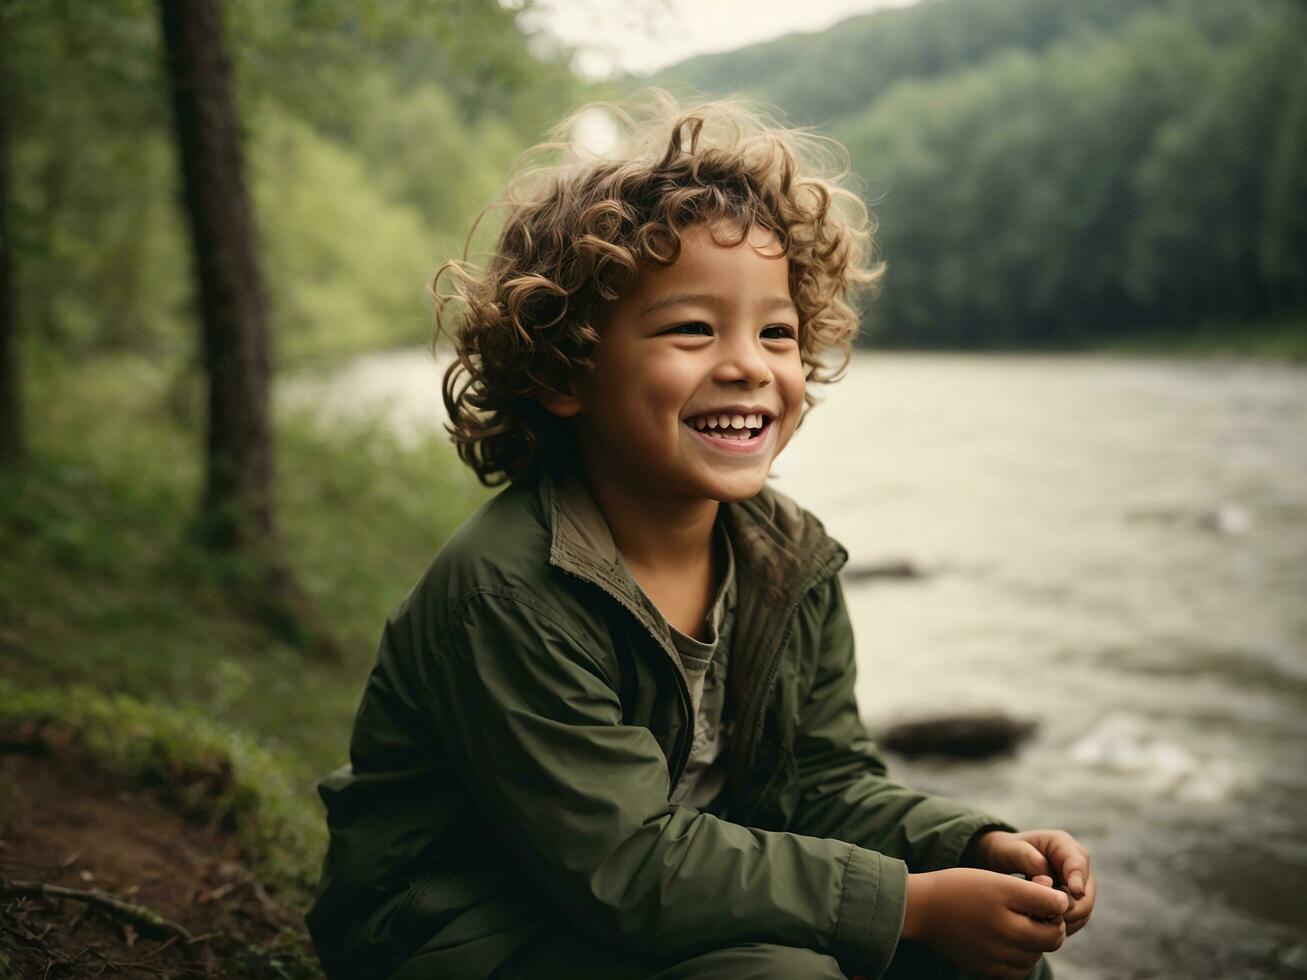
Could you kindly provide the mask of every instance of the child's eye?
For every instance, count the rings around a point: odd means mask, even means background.
[[[706,323],[701,321],[694,321],[673,326],[667,329],[667,333],[686,335],[711,335],[712,328]],[[769,339],[792,339],[795,335],[794,327],[784,324],[774,324],[763,329],[763,336]]]

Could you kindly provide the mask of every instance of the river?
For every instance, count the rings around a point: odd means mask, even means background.
[[[903,558],[925,573],[916,579],[850,581],[845,585],[859,651],[858,699],[869,727],[960,708],[997,709],[1039,725],[1014,756],[983,763],[891,760],[891,774],[905,782],[983,806],[1023,828],[1058,827],[1073,833],[1090,851],[1099,892],[1091,924],[1050,957],[1060,980],[1307,977],[1307,903],[1298,886],[1307,879],[1307,368],[1253,362],[1058,355],[858,354],[844,380],[828,389],[774,469],[774,485],[814,511],[851,553],[851,566]],[[410,438],[442,421],[436,369],[423,351],[364,356],[325,380],[295,382],[293,393],[350,415],[382,405],[398,430]]]

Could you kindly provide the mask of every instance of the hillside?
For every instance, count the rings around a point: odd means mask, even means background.
[[[1005,51],[1041,52],[1060,41],[1118,32],[1124,22],[1150,10],[1187,19],[1215,38],[1235,32],[1256,9],[1284,5],[1273,0],[1253,0],[1235,5],[1219,0],[1093,0],[1083,3],[1064,0],[923,0],[915,5],[852,16],[821,32],[793,34],[728,52],[693,57],[633,83],[687,86],[712,95],[739,92],[783,108],[797,123],[826,125],[837,118],[861,111],[899,82],[943,77],[971,68]]]
[[[1218,0],[926,0],[916,6],[855,17],[817,34],[799,35],[678,64],[649,80],[679,89],[687,84],[710,94],[738,91],[777,106],[797,123],[816,125],[847,146],[855,179],[879,221],[879,244],[890,269],[863,336],[892,346],[1031,347],[1096,345],[1134,336],[1259,335],[1307,320],[1307,113],[1307,8],[1290,0],[1259,0],[1235,5]]]

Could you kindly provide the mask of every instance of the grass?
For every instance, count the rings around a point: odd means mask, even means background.
[[[317,665],[232,610],[221,584],[233,571],[227,562],[195,549],[186,536],[201,488],[203,439],[187,396],[179,397],[175,368],[127,355],[78,365],[42,365],[27,378],[29,462],[0,474],[0,714],[52,714],[71,727],[112,767],[138,778],[227,757],[235,773],[227,804],[244,843],[271,876],[303,886],[316,874],[325,838],[313,782],[347,760],[348,733],[384,620],[464,516],[488,495],[440,436],[406,449],[374,418],[324,433],[308,415],[283,413],[276,419],[278,492],[289,558],[348,654],[341,666]]]

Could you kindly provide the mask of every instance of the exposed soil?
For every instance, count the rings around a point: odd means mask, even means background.
[[[242,860],[239,847],[228,829],[187,819],[162,803],[154,791],[130,786],[95,769],[74,740],[43,729],[0,732],[0,974],[20,977],[201,977],[278,978],[313,976],[305,959],[302,923],[296,910],[283,907],[274,891],[260,883]],[[161,926],[73,898],[20,894],[36,883],[95,893],[148,909],[167,922]]]

